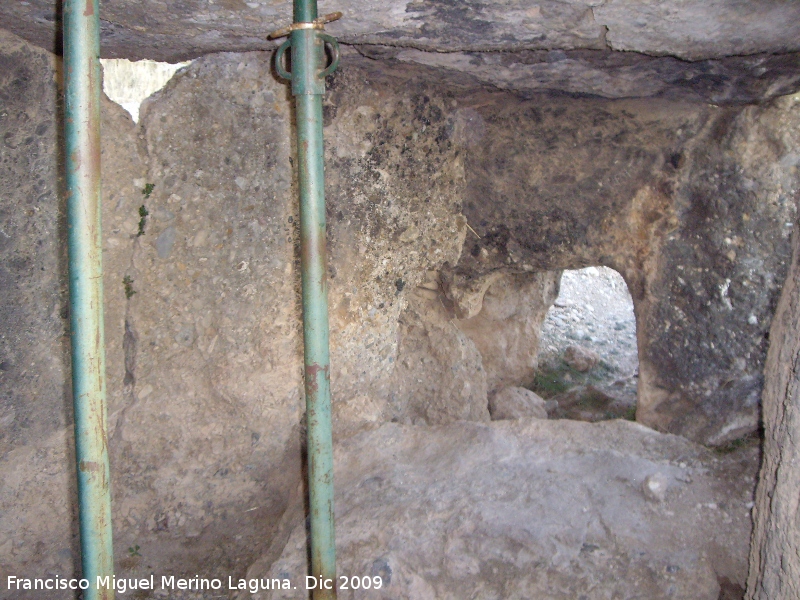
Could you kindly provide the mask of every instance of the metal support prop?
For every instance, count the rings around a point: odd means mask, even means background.
[[[316,582],[312,593],[314,600],[336,599],[336,584],[332,438],[330,386],[326,232],[323,159],[322,99],[325,92],[324,78],[337,67],[339,55],[338,45],[334,38],[322,32],[323,23],[339,17],[340,13],[317,18],[317,0],[294,0],[294,24],[269,36],[274,37],[290,36],[276,54],[276,69],[281,76],[291,80],[296,109],[299,188],[305,376],[311,543],[311,573]],[[282,57],[291,46],[291,74],[283,67]],[[327,67],[326,43],[331,46],[332,63]]]
[[[98,586],[98,579],[113,576],[113,559],[106,419],[106,397],[101,243],[100,170],[100,114],[101,80],[99,58],[99,0],[64,0],[63,9],[65,100],[65,133],[72,373],[82,569],[90,587],[84,591],[84,600],[113,600],[114,587]]]

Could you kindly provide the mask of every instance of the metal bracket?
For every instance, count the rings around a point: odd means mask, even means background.
[[[290,35],[293,31],[303,29],[312,29],[323,30],[325,24],[339,19],[343,16],[342,12],[338,11],[323,16],[308,22],[293,23],[292,25],[274,31],[268,35],[268,39],[276,39]]]
[[[322,40],[322,44],[329,44],[331,49],[331,62],[326,68],[317,74],[318,79],[324,80],[328,76],[333,73],[338,66],[340,59],[340,48],[336,39],[332,36],[323,32],[318,32],[317,37]],[[280,45],[275,55],[275,68],[278,75],[282,78],[288,80],[292,80],[292,74],[284,68],[283,54],[293,45],[291,36]],[[340,15],[342,13],[333,13]],[[302,29],[310,29],[308,28],[299,28]]]

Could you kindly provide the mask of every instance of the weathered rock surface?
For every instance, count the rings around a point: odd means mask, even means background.
[[[750,569],[747,588],[747,598],[751,600],[787,600],[800,596],[800,500],[797,493],[800,488],[800,374],[797,367],[800,350],[797,332],[800,327],[800,238],[795,224],[792,266],[783,291],[770,334],[771,343],[765,371],[767,382],[763,393],[764,453],[754,513],[754,530],[750,555]],[[794,141],[797,145],[800,141],[795,137]]]
[[[121,109],[107,102],[104,109],[103,198],[110,440],[116,542],[121,574],[146,574],[151,564],[166,572],[240,573],[269,539],[300,478],[302,405],[297,218],[290,153],[290,113],[284,87],[271,78],[269,54],[220,55],[199,61],[144,107],[138,130]],[[460,207],[463,170],[457,147],[441,134],[446,98],[423,94],[427,82],[363,85],[364,75],[352,70],[339,77],[362,83],[332,90],[327,108],[331,307],[334,397],[348,409],[336,408],[338,435],[389,417],[390,383],[397,355],[399,316],[406,304],[405,296],[431,271],[458,260],[466,230]],[[0,470],[6,483],[0,491],[3,568],[20,576],[72,564],[72,507],[68,380],[65,367],[63,294],[66,272],[57,268],[58,229],[63,209],[56,202],[57,169],[55,60],[4,33],[3,126],[3,183],[17,192],[4,203],[5,264],[21,266],[7,275],[9,288],[21,291],[7,303],[2,412],[7,447]],[[458,418],[488,418],[486,390],[478,389],[476,412]],[[390,144],[392,134],[415,139],[414,151]],[[31,351],[45,354],[47,371],[39,371]],[[38,174],[33,192],[26,186],[31,172]]]
[[[473,279],[503,266],[536,271],[604,265],[614,268],[627,280],[636,308],[641,372],[637,418],[646,424],[718,445],[757,428],[759,391],[766,348],[765,334],[787,266],[789,240],[798,180],[796,148],[785,139],[799,116],[797,100],[790,97],[762,107],[721,108],[673,102],[573,100],[542,97],[526,102],[479,92],[463,102],[474,107],[471,118],[480,141],[470,151],[465,165],[468,176],[464,214],[481,239],[471,239],[455,271]]]
[[[660,97],[707,102],[715,104],[744,104],[762,101],[795,92],[800,85],[800,54],[740,56],[691,62],[667,56],[661,57],[604,50],[525,50],[506,52],[428,52],[412,48],[355,46],[364,55],[381,59],[394,58],[400,61],[437,67],[446,72],[457,72],[474,81],[525,94],[546,91],[556,91],[571,94],[589,94],[607,98]]]
[[[606,101],[538,96],[533,100],[476,88],[417,65],[378,63],[352,55],[331,82],[325,108],[334,404],[339,439],[386,421],[445,423],[460,420],[489,421],[488,394],[498,387],[521,384],[536,370],[537,329],[556,291],[557,271],[565,267],[607,263],[625,275],[638,307],[640,351],[648,367],[640,398],[641,420],[706,441],[722,441],[754,428],[764,341],[788,251],[789,196],[797,190],[796,156],[784,134],[798,122],[794,98],[761,107],[727,109],[660,101]],[[239,574],[283,531],[277,523],[286,508],[303,504],[293,496],[301,479],[302,406],[297,220],[291,147],[291,115],[285,87],[272,79],[269,54],[218,54],[198,60],[145,105],[137,128],[120,109],[105,103],[103,161],[104,260],[106,267],[106,327],[116,548],[122,574],[146,574],[151,567],[175,573]],[[8,300],[4,305],[0,411],[5,433],[0,464],[1,568],[23,575],[73,565],[69,395],[66,375],[62,206],[58,204],[57,71],[53,57],[3,33],[0,181],[12,192],[4,196],[0,248]]]
[[[600,360],[599,355],[592,350],[578,345],[571,345],[565,351],[563,357],[564,362],[570,367],[580,372],[585,372],[590,370],[597,366]]]
[[[489,403],[489,410],[492,420],[502,420],[528,418],[546,419],[548,415],[545,406],[545,401],[535,393],[525,388],[517,387],[506,387],[498,391],[491,396]]]
[[[0,457],[27,436],[44,437],[67,424],[65,382],[68,377],[68,339],[64,338],[67,314],[66,289],[66,257],[61,248],[61,240],[65,233],[63,189],[59,171],[60,158],[55,150],[60,134],[60,112],[55,74],[56,58],[0,30],[0,183],[3,193],[0,209],[0,287],[4,296],[0,308],[0,321],[3,325],[0,345]]]
[[[752,478],[758,458],[755,449],[723,459],[679,437],[661,434],[624,420],[592,425],[565,421],[522,420],[428,428],[386,424],[379,429],[352,437],[336,446],[336,485],[337,553],[339,573],[351,576],[378,575],[384,578],[383,590],[339,592],[341,598],[564,598],[625,598],[717,600],[722,579],[741,589],[745,575],[752,484],[744,484],[745,477]],[[300,590],[261,593],[260,598],[304,598],[303,579],[307,572],[306,527],[298,521],[280,558],[267,557],[250,568],[248,577],[288,577]],[[660,482],[659,502],[643,491],[648,482]]]
[[[391,58],[439,67],[483,83],[525,93],[548,90],[616,98],[660,96],[679,97],[721,104],[758,102],[800,89],[800,9],[796,3],[784,1],[694,0],[677,4],[663,0],[544,0],[537,2],[481,0],[467,6],[448,0],[410,0],[389,3],[370,0],[342,0],[321,3],[320,14],[341,9],[346,17],[328,26],[331,33],[366,55],[382,59]],[[108,0],[101,3],[101,46],[104,57],[177,61],[217,52],[266,50],[273,48],[266,35],[291,21],[291,3],[237,0],[164,2]],[[55,52],[61,44],[61,7],[45,0],[7,2],[0,6],[0,26]]]
[[[368,43],[415,47],[438,51],[546,49],[610,49],[657,55],[671,55],[690,60],[747,54],[800,51],[800,9],[794,3],[771,0],[748,3],[726,0],[683,2],[679,8],[665,0],[634,2],[627,0],[544,0],[532,5],[521,0],[502,2],[487,0],[464,6],[445,0],[379,2],[372,0],[341,0],[337,3],[321,2],[320,13],[342,10],[346,18],[328,27],[332,33],[349,43]],[[184,0],[176,5],[152,1],[109,0],[101,4],[102,44],[109,55],[160,59],[193,56],[212,52],[263,50],[267,34],[290,21],[292,3],[232,0],[209,3],[196,0]],[[33,42],[52,49],[61,12],[44,0],[32,0],[22,3],[5,3],[0,12],[0,27],[14,30]]]
[[[459,420],[489,421],[486,374],[480,353],[471,339],[457,326],[452,314],[443,306],[440,295],[427,296],[424,287],[410,295],[408,308],[400,317],[399,339],[397,364],[392,376],[389,420],[408,423],[444,424]]]
[[[0,274],[5,301],[0,316],[4,331],[0,353],[4,367],[0,379],[0,469],[5,484],[0,488],[0,575],[41,575],[43,568],[68,575],[74,567],[77,548],[74,536],[74,470],[72,434],[72,403],[69,362],[65,208],[60,147],[62,117],[57,74],[59,65],[54,57],[0,31],[0,60],[4,66],[0,83],[0,136],[4,141],[0,163],[0,183],[6,191],[3,199],[0,250],[4,258]],[[112,415],[124,407],[127,401],[124,380],[135,367],[135,349],[131,352],[122,280],[131,258],[114,236],[126,228],[136,233],[135,213],[142,195],[131,183],[144,172],[130,118],[116,105],[103,101],[103,164],[104,266],[107,304],[105,314],[107,376],[110,381],[108,399]]]
[[[487,388],[491,392],[504,386],[527,385],[533,381],[538,364],[539,337],[543,321],[549,308],[557,295],[557,272],[536,273],[518,272],[514,268],[507,271],[497,271],[482,279],[491,282],[482,295],[472,292],[473,286],[457,277],[450,281],[447,287],[450,297],[454,299],[455,314],[461,316],[456,325],[473,341],[480,353],[487,378]]]

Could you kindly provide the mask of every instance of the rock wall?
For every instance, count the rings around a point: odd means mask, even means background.
[[[800,596],[800,505],[798,497],[800,485],[800,382],[797,367],[800,350],[797,333],[800,328],[800,231],[795,221],[792,263],[770,333],[770,346],[765,373],[767,383],[763,393],[764,452],[754,514],[754,528],[750,556],[750,574],[748,579],[747,598],[761,600],[786,600]],[[797,128],[787,128],[785,141],[797,148],[800,141]]]
[[[643,364],[640,421],[706,441],[719,442],[756,426],[752,391],[757,390],[766,333],[788,250],[785,223],[793,213],[787,190],[796,190],[796,158],[776,134],[797,121],[794,103],[731,110],[663,101],[609,101],[541,96],[524,99],[416,66],[370,61],[349,51],[325,101],[332,375],[337,438],[388,420],[432,424],[489,419],[487,396],[503,386],[524,384],[533,376],[540,323],[556,292],[559,269],[605,263],[624,274],[635,298]],[[240,574],[281,535],[280,516],[299,501],[303,436],[297,220],[290,105],[286,87],[272,78],[268,53],[218,54],[199,59],[144,105],[139,127],[116,105],[103,104],[103,212],[110,441],[116,549],[121,573]],[[63,204],[59,204],[58,62],[7,33],[1,35],[0,181],[9,193],[3,198],[0,273],[9,300],[3,305],[0,490],[0,574],[40,574],[42,566],[67,574],[75,558],[66,332]],[[687,338],[707,335],[686,351]],[[745,411],[745,426],[728,427]],[[690,324],[678,318],[692,308]]]
[[[500,268],[536,271],[603,265],[619,270],[628,283],[636,310],[640,361],[640,375],[637,420],[661,430],[678,433],[708,444],[722,444],[758,428],[758,403],[769,323],[786,270],[798,179],[796,150],[782,138],[800,119],[796,103],[786,101],[760,107],[732,108],[652,100],[611,101],[546,97],[524,100],[480,92],[467,100],[473,134],[479,139],[467,157],[468,184],[463,213],[480,238],[471,237],[455,270],[457,279],[472,279]]]
[[[241,573],[268,541],[301,477],[302,405],[297,216],[291,152],[291,114],[285,86],[271,78],[269,54],[218,55],[198,61],[145,106],[138,129],[120,108],[106,101],[103,118],[103,209],[109,423],[116,552],[122,573],[171,572]],[[326,109],[333,383],[338,435],[360,425],[390,418],[390,392],[406,296],[431,272],[458,261],[466,230],[460,207],[464,177],[458,146],[442,134],[447,99],[426,94],[428,83],[407,79],[365,82],[366,75],[354,68],[335,79]],[[58,204],[57,61],[4,32],[2,41],[4,112],[3,184],[15,194],[4,199],[4,252],[8,289],[18,290],[4,309],[3,392],[4,443],[14,451],[3,454],[0,524],[3,572],[35,575],[43,565],[68,573],[74,562],[72,469],[66,348],[64,245],[57,232],[64,207]],[[488,417],[485,388],[476,392],[472,418]],[[414,148],[395,145],[393,134],[415,141]],[[451,411],[460,415],[462,399],[453,399]],[[391,397],[405,407],[409,396]]]

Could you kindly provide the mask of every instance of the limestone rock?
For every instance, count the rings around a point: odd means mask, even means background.
[[[481,239],[470,239],[455,270],[457,276],[475,279],[509,265],[511,260],[539,271],[600,265],[612,267],[623,275],[634,299],[640,366],[637,420],[711,444],[722,444],[756,429],[766,330],[788,262],[789,235],[796,208],[785,190],[800,187],[791,134],[800,116],[793,96],[760,107],[722,108],[656,101],[570,102],[540,98],[535,104],[507,100],[494,104],[490,94],[473,96],[486,128],[481,144],[470,150],[467,162],[468,183],[463,213]],[[497,202],[486,202],[484,198],[503,198]]]
[[[349,575],[384,574],[387,587],[368,593],[374,598],[551,598],[556,599],[634,597],[653,599],[717,600],[722,577],[741,585],[745,576],[749,518],[744,504],[752,498],[752,484],[743,487],[741,465],[714,462],[714,454],[675,436],[663,435],[636,424],[620,421],[592,425],[565,421],[521,420],[428,428],[387,424],[344,441],[335,449],[338,572]],[[263,560],[249,570],[248,577],[287,577],[296,585],[307,572],[306,527],[299,519],[280,557],[267,564]],[[648,503],[641,491],[642,482],[656,471],[675,480],[676,490],[659,503]],[[302,598],[306,592],[301,590],[260,593],[260,598]],[[757,458],[753,451],[746,473],[753,474]]]
[[[353,434],[361,430],[376,427],[386,420],[383,414],[384,405],[373,398],[366,396],[355,396],[332,404],[332,415],[333,429],[337,437],[345,437]]]
[[[655,502],[662,502],[666,499],[666,495],[670,484],[670,479],[663,472],[658,472],[646,477],[643,483],[642,489],[645,497],[648,501]]]
[[[499,420],[520,419],[528,417],[542,419],[548,418],[544,400],[532,391],[519,387],[505,387],[493,394],[489,402],[489,412],[493,421]]]
[[[5,485],[0,488],[0,536],[5,548],[0,575],[36,576],[44,568],[68,575],[75,567],[72,544],[72,509],[75,505],[71,394],[69,376],[69,319],[67,287],[65,200],[59,157],[61,118],[57,59],[0,30],[0,139],[5,140],[0,151],[0,183],[5,191],[0,212],[0,282],[6,295],[0,310],[3,335],[0,339],[0,417],[5,422],[0,434],[0,473]],[[103,237],[106,355],[110,425],[112,431],[118,414],[131,402],[128,370],[135,370],[136,354],[134,334],[126,328],[126,305],[124,277],[130,265],[131,236],[125,234],[125,225],[141,203],[142,193],[132,182],[143,176],[144,170],[132,122],[118,106],[104,99],[101,106],[103,138],[101,145]]]
[[[501,271],[492,273],[487,277],[491,282],[482,294],[476,297],[475,303],[479,310],[457,321],[457,327],[468,336],[480,353],[487,380],[487,389],[492,390],[509,385],[514,386],[531,384],[538,366],[539,338],[542,324],[549,308],[557,295],[557,272],[532,273],[510,273]],[[451,283],[448,290],[453,295],[457,284]]]
[[[0,183],[3,193],[0,209],[0,283],[4,297],[0,310],[3,333],[0,339],[0,394],[5,424],[0,433],[0,457],[29,436],[46,438],[69,422],[64,410],[64,381],[69,372],[69,341],[66,336],[68,312],[66,261],[60,239],[66,226],[63,220],[63,185],[59,183],[58,158],[55,151],[60,127],[57,107],[56,58],[0,30]]]
[[[457,73],[466,78],[503,89],[527,93],[553,91],[575,94],[590,94],[607,98],[624,98],[658,96],[719,104],[743,104],[771,99],[795,92],[800,84],[800,54],[741,56],[690,62],[667,56],[647,56],[630,52],[617,52],[586,50],[524,50],[505,52],[432,52],[412,48],[392,49],[358,46],[358,50],[368,56],[391,57],[401,61],[435,67],[446,73]]]
[[[340,439],[385,420],[433,423],[489,420],[487,395],[494,386],[519,385],[535,369],[536,324],[552,300],[558,269],[606,263],[622,272],[634,293],[643,358],[640,418],[660,428],[718,443],[755,427],[766,331],[786,266],[789,227],[794,214],[787,190],[797,189],[796,146],[797,103],[793,98],[749,108],[699,106],[665,100],[611,102],[590,98],[517,97],[410,63],[372,61],[352,55],[331,82],[325,105],[333,391]],[[109,424],[117,556],[136,544],[149,549],[152,564],[130,556],[120,573],[134,573],[150,564],[176,572],[212,565],[223,574],[239,571],[280,537],[279,523],[300,484],[302,399],[297,223],[291,121],[285,86],[272,79],[268,54],[217,54],[196,61],[144,105],[138,127],[117,107],[104,103],[103,200]],[[69,386],[67,378],[63,204],[59,204],[57,61],[4,32],[0,41],[0,181],[5,186],[0,233],[0,278],[8,296],[2,306],[0,441],[0,549],[12,548],[3,568],[34,575],[68,562],[71,523]],[[31,3],[5,3],[1,10],[27,11]],[[502,352],[516,347],[516,359],[504,366]],[[448,281],[430,280],[429,273],[450,274]],[[142,204],[149,213],[138,236]],[[41,547],[57,549],[42,560]]]
[[[798,26],[800,10],[794,3],[768,0],[750,5],[732,0],[689,0],[678,7],[665,0],[611,0],[606,2],[542,0],[533,5],[522,0],[481,0],[466,10],[455,10],[451,0],[434,0],[424,3],[386,3],[373,0],[341,0],[336,6],[320,7],[320,11],[343,10],[345,18],[328,26],[331,32],[348,43],[366,43],[444,51],[612,49],[658,56],[669,55],[692,60],[725,56],[799,51]],[[145,57],[163,59],[226,51],[262,50],[267,33],[290,22],[291,2],[229,1],[210,4],[197,0],[184,0],[179,8],[152,1],[118,0],[101,4],[101,18],[104,23],[102,45],[109,56]],[[58,15],[46,0],[31,0],[25,3],[5,3],[0,11],[0,26],[17,30],[24,37],[51,49]]]
[[[797,491],[800,485],[800,383],[796,367],[800,350],[797,333],[800,323],[800,238],[795,231],[793,242],[793,255],[790,273],[783,291],[770,334],[770,347],[766,368],[767,383],[763,397],[764,453],[754,513],[754,532],[750,555],[750,571],[748,579],[748,600],[789,599],[800,595],[800,528],[798,524],[798,512]]]
[[[401,60],[436,67],[459,77],[518,92],[553,91],[616,98],[664,96],[722,104],[761,102],[800,90],[800,8],[792,1],[766,0],[748,3],[735,0],[693,0],[684,2],[616,0],[541,0],[534,4],[520,0],[478,0],[465,9],[449,0],[390,3],[367,0],[342,0],[319,11],[343,10],[344,18],[327,26],[332,34],[370,58],[383,61]],[[153,1],[114,0],[101,3],[101,50],[105,58],[150,59],[174,62],[213,53],[273,50],[265,39],[268,33],[291,22],[291,2],[183,0],[179,5]],[[46,0],[0,4],[0,26],[52,51],[58,51],[60,13]]]
[[[440,424],[461,420],[488,421],[486,372],[483,367],[482,357],[472,340],[457,327],[453,314],[446,310],[437,294],[430,298],[418,291],[408,297],[408,307],[400,318],[398,355],[396,367],[392,375],[389,408],[392,419],[402,422]]]
[[[564,362],[570,367],[580,372],[588,372],[599,364],[600,358],[596,352],[590,349],[577,345],[571,345],[565,351],[563,357]]]

